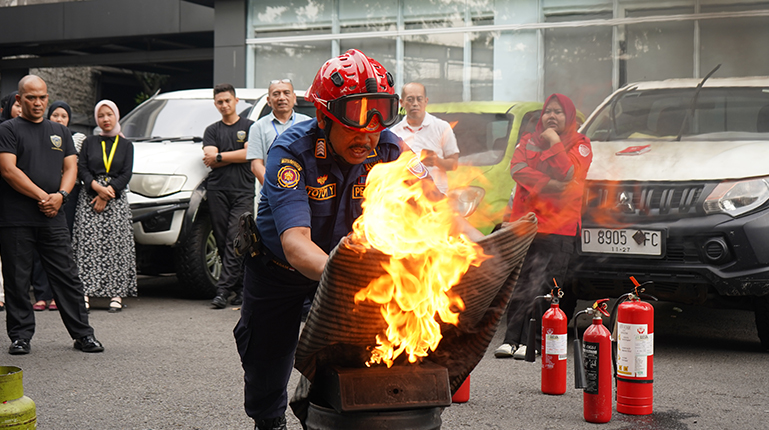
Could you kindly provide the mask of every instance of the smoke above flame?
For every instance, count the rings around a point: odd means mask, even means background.
[[[365,248],[374,248],[390,257],[389,261],[381,264],[387,273],[376,279],[355,295],[355,304],[368,300],[381,305],[381,314],[388,326],[384,334],[379,334],[368,365],[384,362],[390,368],[396,358],[405,353],[412,363],[436,349],[442,337],[439,320],[445,323],[457,324],[465,303],[451,291],[471,265],[478,266],[487,258],[480,246],[458,231],[456,216],[447,199],[435,187],[431,181],[417,179],[424,167],[413,153],[405,152],[397,161],[377,165],[369,172],[364,192],[363,213],[354,223],[350,241]]]

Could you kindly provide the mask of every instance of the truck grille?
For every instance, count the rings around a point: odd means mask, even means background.
[[[671,217],[694,216],[702,205],[701,199],[708,184],[700,183],[632,183],[590,182],[586,188],[584,197],[583,216],[600,222],[625,221],[659,217]]]

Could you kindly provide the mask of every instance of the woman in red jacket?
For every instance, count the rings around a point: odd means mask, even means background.
[[[549,292],[553,286],[553,278],[560,281],[565,277],[570,259],[575,250],[581,222],[581,204],[586,175],[592,159],[592,152],[589,139],[577,131],[576,107],[569,98],[561,94],[552,94],[546,101],[534,133],[523,135],[515,150],[511,164],[511,174],[516,183],[513,201],[511,220],[515,220],[530,212],[536,213],[538,223],[538,233],[530,247],[509,305],[504,343],[495,352],[496,357],[512,357],[524,359],[526,351],[526,335],[535,297]],[[537,351],[541,341],[541,332],[537,330]]]

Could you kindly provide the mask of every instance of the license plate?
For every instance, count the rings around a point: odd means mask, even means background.
[[[663,235],[661,231],[652,230],[630,229],[611,229],[583,228],[581,238],[581,248],[582,252],[590,253],[613,254],[658,256],[662,255],[662,243]]]

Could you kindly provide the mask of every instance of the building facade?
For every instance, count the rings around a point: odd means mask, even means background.
[[[266,87],[271,79],[290,77],[298,89],[307,89],[322,62],[351,48],[359,48],[395,74],[398,89],[410,80],[425,83],[431,102],[482,100],[542,100],[554,91],[569,95],[583,112],[589,112],[614,90],[628,82],[673,78],[702,77],[718,64],[722,65],[715,77],[769,75],[769,48],[765,42],[769,34],[769,1],[684,0],[680,1],[562,0],[248,0],[246,80],[248,87]]]

